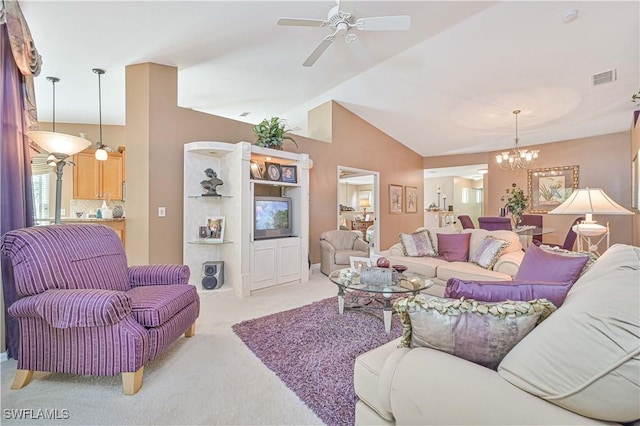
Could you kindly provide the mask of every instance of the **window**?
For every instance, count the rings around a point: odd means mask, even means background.
[[[32,175],[32,188],[34,208],[34,214],[37,222],[40,222],[40,219],[48,219],[50,210],[50,173],[44,174],[37,174]]]

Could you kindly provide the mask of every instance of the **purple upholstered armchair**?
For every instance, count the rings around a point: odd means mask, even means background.
[[[188,285],[189,269],[186,265],[151,265],[128,267],[125,253],[119,237],[109,227],[91,224],[67,224],[26,228],[7,232],[0,241],[0,252],[11,258],[17,294],[20,298],[9,307],[8,313],[19,320],[20,336],[17,371],[12,389],[22,388],[30,382],[34,371],[40,371],[92,375],[114,375],[122,373],[124,393],[129,395],[137,392],[141,387],[144,364],[156,357],[182,334],[189,338],[195,331],[195,321],[199,313],[199,299],[195,286]]]

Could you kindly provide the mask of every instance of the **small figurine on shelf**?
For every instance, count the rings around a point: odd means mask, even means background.
[[[217,177],[217,173],[211,168],[207,168],[204,172],[209,178],[200,182],[201,185],[207,192],[201,195],[206,196],[222,196],[216,192],[217,187],[223,184],[223,181]]]

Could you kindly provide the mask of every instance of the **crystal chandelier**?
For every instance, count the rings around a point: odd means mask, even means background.
[[[496,155],[496,161],[500,168],[506,170],[525,169],[533,165],[538,158],[539,150],[528,150],[519,148],[518,143],[519,142],[518,135],[518,114],[522,111],[518,110],[514,110],[513,113],[516,118],[516,126],[515,147],[510,151],[506,151]]]

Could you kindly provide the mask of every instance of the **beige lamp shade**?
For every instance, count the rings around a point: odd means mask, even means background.
[[[30,131],[26,133],[28,137],[41,148],[51,154],[62,154],[66,156],[70,156],[84,150],[93,144],[86,139],[71,135],[61,133],[45,131]]]
[[[371,207],[371,205],[368,198],[363,198],[359,200],[359,207],[366,208]]]
[[[634,213],[621,206],[610,198],[601,188],[587,188],[576,190],[560,205],[548,213],[551,214],[586,214],[586,222],[591,222],[592,214],[615,215],[631,215]]]

